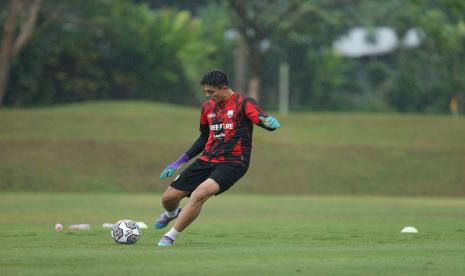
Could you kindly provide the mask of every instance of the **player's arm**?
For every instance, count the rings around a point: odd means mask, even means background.
[[[196,156],[201,152],[202,152],[208,140],[209,130],[208,122],[202,108],[199,131],[200,129],[200,135],[190,148],[184,153],[175,161],[171,163],[164,169],[160,175],[160,179],[164,179],[173,175],[175,171],[185,163],[189,161],[192,158]]]
[[[249,97],[243,100],[246,100],[244,110],[247,117],[255,124],[267,130],[272,131],[273,131],[280,127],[280,124],[277,119],[273,117],[268,115],[257,102],[255,99]]]
[[[201,124],[199,130],[200,128],[200,135],[198,138],[194,143],[188,150],[185,155],[188,155],[190,159],[196,156],[203,151],[204,148],[208,140],[209,132],[209,127],[208,123],[204,124]]]
[[[209,133],[209,129],[208,124],[200,124],[200,135],[190,148],[184,153],[175,161],[170,164],[164,169],[160,175],[160,179],[164,179],[173,175],[176,170],[191,159],[196,156],[201,152],[202,152],[207,142]]]

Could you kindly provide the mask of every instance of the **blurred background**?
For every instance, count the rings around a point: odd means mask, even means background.
[[[218,68],[228,72],[233,90],[254,96],[269,112],[277,114],[284,127],[274,135],[256,130],[256,151],[249,174],[235,192],[424,195],[465,196],[465,138],[464,121],[460,116],[465,110],[465,2],[461,0],[328,0],[322,1],[236,0],[162,1],[122,0],[68,1],[50,0],[0,0],[1,49],[0,54],[0,189],[6,191],[162,191],[168,183],[159,183],[158,176],[163,167],[188,148],[196,138],[200,104],[205,100],[199,88],[199,80],[209,69]]]
[[[451,100],[458,102],[457,110],[463,111],[465,99],[465,2],[458,0],[423,1],[413,0],[373,1],[367,0],[289,1],[260,0],[256,1],[211,0],[195,1],[150,1],[108,0],[94,1],[12,0],[1,0],[0,24],[3,29],[0,71],[0,103],[4,106],[22,107],[107,99],[138,99],[197,106],[204,98],[198,91],[199,76],[211,68],[220,68],[229,73],[235,90],[253,95],[269,108],[278,108],[279,69],[282,64],[289,65],[289,102],[291,110],[357,110],[449,113]]]

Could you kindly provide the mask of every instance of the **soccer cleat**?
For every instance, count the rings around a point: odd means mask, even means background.
[[[173,240],[170,238],[166,236],[163,236],[158,243],[157,246],[162,247],[169,247],[173,246],[174,240]]]
[[[176,218],[179,214],[181,210],[181,208],[178,208],[177,210],[177,214],[175,217],[171,218],[169,218],[166,214],[166,212],[164,212],[159,216],[154,225],[154,226],[156,229],[160,229],[166,227],[170,221]]]

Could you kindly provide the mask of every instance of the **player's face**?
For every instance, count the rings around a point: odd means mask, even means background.
[[[226,86],[224,86],[221,88],[210,86],[203,86],[202,88],[205,93],[206,97],[215,101],[220,101],[224,100],[226,96],[228,91],[228,87]]]

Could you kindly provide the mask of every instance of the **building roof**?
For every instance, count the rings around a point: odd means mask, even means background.
[[[418,47],[421,43],[421,32],[417,29],[409,29],[405,34],[401,40],[392,28],[387,27],[365,28],[359,27],[349,30],[348,34],[341,37],[333,43],[333,49],[344,56],[356,58],[366,56],[377,56],[387,54],[394,51],[400,47],[413,48]]]

